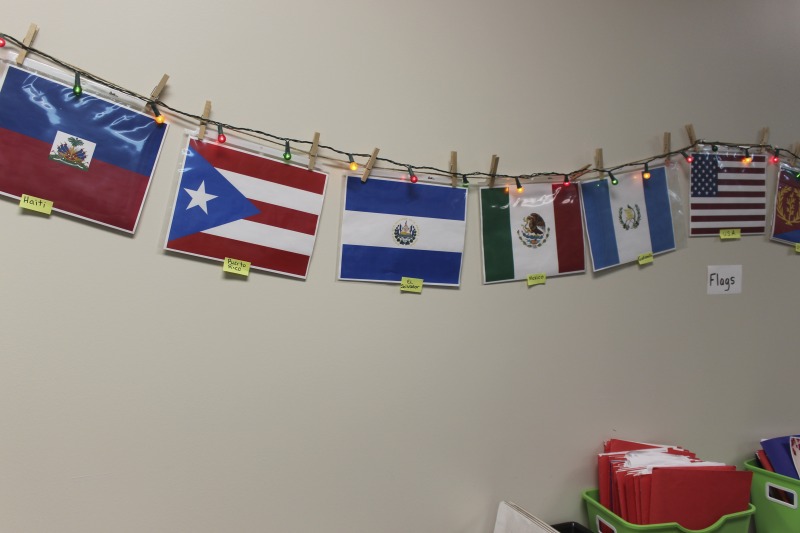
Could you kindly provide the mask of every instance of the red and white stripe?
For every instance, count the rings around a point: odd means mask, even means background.
[[[691,197],[690,235],[718,235],[721,229],[740,229],[742,234],[764,234],[766,217],[766,178],[767,156],[754,154],[752,163],[747,164],[741,161],[741,155],[719,155],[718,160],[722,166],[718,170],[717,193],[715,197]]]

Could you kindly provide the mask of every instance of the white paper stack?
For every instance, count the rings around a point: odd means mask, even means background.
[[[494,533],[558,533],[557,531],[541,520],[535,517],[514,503],[504,501],[499,504]]]

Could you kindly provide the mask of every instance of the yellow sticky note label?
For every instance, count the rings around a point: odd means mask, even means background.
[[[720,239],[741,239],[741,229],[720,229]]]
[[[47,200],[35,197],[26,194],[22,194],[20,201],[20,207],[30,210],[46,214],[51,214],[53,205],[52,201]]]
[[[651,252],[646,252],[648,253],[640,254],[638,257],[638,263],[639,265],[643,265],[653,263],[653,253]]]
[[[223,265],[223,271],[244,276],[249,276],[250,267],[251,263],[246,261],[239,260],[231,258],[225,258]]]
[[[401,277],[401,283],[400,288],[401,292],[422,293],[423,279],[406,277]]]
[[[795,246],[795,251],[796,253],[800,253],[800,243],[796,243]]]
[[[536,274],[531,274],[527,276],[527,286],[532,286],[536,285],[545,284],[546,280],[546,273],[538,273]]]

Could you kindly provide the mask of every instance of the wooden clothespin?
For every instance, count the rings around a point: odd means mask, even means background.
[[[606,173],[602,170],[604,167],[603,156],[603,152],[602,148],[597,148],[595,151],[595,158],[594,160],[595,168],[599,170],[598,179],[603,179]]]
[[[489,174],[489,186],[490,188],[494,187],[495,182],[495,178],[499,162],[499,157],[496,155],[492,155],[492,157]]]
[[[202,114],[198,136],[198,140],[203,140],[205,136],[207,127],[207,122],[210,115],[211,105],[211,101],[206,100],[204,110]]]
[[[664,132],[663,139],[663,152],[661,152],[665,154],[665,161],[669,163],[670,159],[672,150],[671,149],[671,132]]]
[[[762,145],[756,149],[756,153],[763,153],[764,149],[763,147],[768,144],[769,136],[769,127],[765,127],[760,130],[758,145]]]
[[[157,102],[161,93],[165,87],[169,78],[168,74],[164,74],[159,83],[155,87],[151,93],[150,98],[150,102]],[[145,110],[149,109],[150,103],[145,106]]]
[[[694,128],[691,123],[685,125],[686,132],[692,149],[696,149],[697,140]]]
[[[21,49],[18,54],[16,60],[16,65],[21,66],[28,52],[28,47],[31,47],[39,28],[37,25],[32,23],[29,27],[28,31],[23,41],[24,48]]]
[[[362,183],[366,183],[373,167],[376,161],[379,152],[379,148],[375,148],[373,151],[371,156],[366,166],[363,174],[361,179]]]
[[[320,132],[315,132],[313,139],[312,145],[311,149],[309,153],[309,161],[308,170],[313,171],[315,166],[319,144]]]
[[[451,175],[451,183],[452,187],[458,187],[457,170],[457,151],[451,151],[450,160],[449,171]]]

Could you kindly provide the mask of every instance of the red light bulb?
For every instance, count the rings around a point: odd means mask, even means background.
[[[6,40],[2,38],[0,38],[0,47],[5,47],[6,43]]]
[[[409,178],[412,184],[413,183],[417,183],[418,179],[414,172],[412,166],[407,167]]]
[[[227,139],[226,135],[224,134],[219,134],[217,139],[219,143],[225,143]]]

